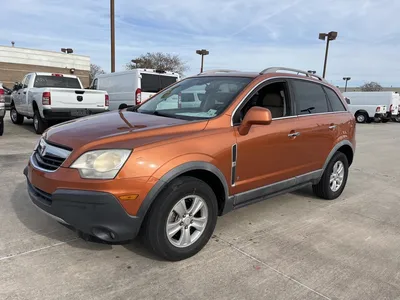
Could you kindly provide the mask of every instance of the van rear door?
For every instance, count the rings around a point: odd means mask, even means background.
[[[139,87],[141,92],[141,102],[144,102],[155,94],[161,90],[178,81],[180,75],[174,74],[163,73],[151,72],[140,72],[141,78],[139,79],[140,83]]]

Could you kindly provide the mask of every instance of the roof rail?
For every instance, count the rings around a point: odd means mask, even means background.
[[[211,70],[205,71],[203,72],[198,74],[198,75],[203,74],[208,74],[223,73],[238,72],[237,70],[225,69],[214,69],[216,70]]]
[[[289,71],[299,74],[303,74],[307,77],[314,77],[319,80],[324,82],[328,82],[325,79],[318,75],[310,73],[306,71],[291,68],[281,67],[271,67],[265,69],[260,72],[260,75],[263,75],[269,73],[275,73],[281,71]]]

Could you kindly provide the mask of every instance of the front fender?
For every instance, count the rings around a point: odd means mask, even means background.
[[[219,178],[224,188],[226,200],[228,197],[228,186],[227,181],[221,170],[220,170],[212,163],[213,159],[212,157],[206,155],[192,154],[187,154],[189,155],[180,156],[173,159],[166,163],[155,172],[152,177],[159,180],[157,182],[145,197],[140,207],[137,215],[140,217],[144,217],[156,197],[169,182],[180,175],[192,170],[202,170],[210,172]]]

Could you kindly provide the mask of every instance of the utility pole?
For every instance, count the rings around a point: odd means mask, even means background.
[[[115,17],[114,4],[114,0],[110,0],[110,15],[111,43],[111,72],[115,72]]]

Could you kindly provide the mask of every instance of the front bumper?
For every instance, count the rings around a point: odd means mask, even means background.
[[[139,217],[128,215],[117,199],[112,194],[104,192],[90,191],[67,189],[58,189],[51,194],[45,192],[32,185],[28,177],[28,166],[24,170],[24,174],[27,178],[28,190],[29,195],[33,203],[40,209],[60,222],[70,226],[83,233],[95,236],[100,239],[109,242],[120,242],[134,239],[138,233],[143,219]]]

